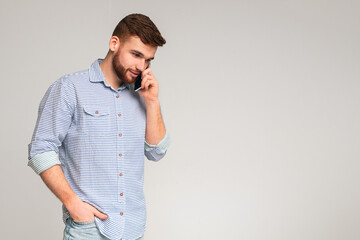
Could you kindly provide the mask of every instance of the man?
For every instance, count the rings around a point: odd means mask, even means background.
[[[154,24],[148,17],[141,14],[131,14],[120,21],[114,31],[109,43],[109,50],[105,58],[96,60],[87,70],[64,76],[51,85],[40,104],[38,118],[32,139],[29,145],[29,165],[42,179],[49,188],[63,202],[63,219],[65,224],[64,239],[88,240],[113,239],[142,239],[145,229],[146,210],[143,191],[144,169],[144,154],[150,160],[158,161],[164,156],[169,145],[169,140],[161,115],[158,95],[159,87],[150,67],[150,63],[154,58],[158,46],[162,46],[166,42]],[[140,73],[142,77],[141,90],[136,93],[133,88],[133,83]]]

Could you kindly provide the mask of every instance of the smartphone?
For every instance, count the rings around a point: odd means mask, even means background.
[[[141,89],[142,77],[142,73],[140,73],[136,78],[135,82],[135,86],[134,88],[135,92],[139,91]],[[148,69],[150,64],[146,67],[145,71],[147,69]]]
[[[134,88],[135,92],[136,92],[141,89],[142,77],[142,73],[140,73],[136,78],[135,82],[135,86]]]

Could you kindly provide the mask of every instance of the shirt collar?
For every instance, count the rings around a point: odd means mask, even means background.
[[[90,82],[96,83],[97,82],[103,82],[105,86],[110,87],[111,87],[107,82],[105,79],[105,78],[99,64],[104,60],[99,58],[93,62],[89,69],[89,72]],[[122,90],[126,88],[129,89],[130,89],[130,84],[124,82],[119,88],[118,90]]]

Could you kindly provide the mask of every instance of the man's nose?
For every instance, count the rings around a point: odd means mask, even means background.
[[[138,71],[142,71],[141,72],[145,70],[146,68],[146,64],[145,59],[143,59],[138,62],[136,67]]]

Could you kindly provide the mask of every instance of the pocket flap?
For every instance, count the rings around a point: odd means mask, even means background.
[[[85,112],[86,113],[93,116],[100,116],[109,115],[109,107],[106,107],[98,105],[88,105],[83,107]]]

